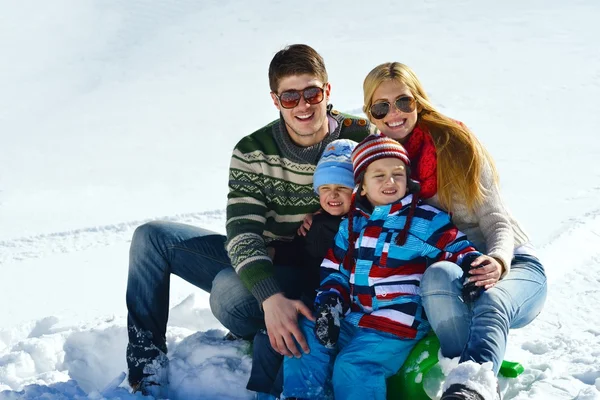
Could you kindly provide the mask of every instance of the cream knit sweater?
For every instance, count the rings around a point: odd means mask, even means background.
[[[512,258],[516,249],[528,243],[529,239],[527,235],[507,209],[501,197],[498,185],[494,182],[491,167],[486,161],[482,167],[481,178],[481,185],[488,190],[482,204],[478,205],[473,212],[469,211],[465,203],[455,198],[453,202],[452,219],[454,223],[481,252],[499,260],[504,266],[504,276],[509,273]],[[442,209],[437,195],[436,195],[424,201]]]

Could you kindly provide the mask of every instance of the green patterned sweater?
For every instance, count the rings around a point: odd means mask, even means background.
[[[268,243],[274,240],[292,240],[305,215],[319,209],[319,200],[312,188],[313,174],[318,160],[324,149],[331,141],[342,138],[350,139],[359,142],[374,128],[364,119],[344,114],[330,108],[328,115],[337,122],[337,126],[331,133],[331,128],[336,126],[335,122],[329,119],[330,132],[322,142],[307,148],[300,147],[294,144],[287,133],[283,119],[276,120],[241,140],[234,149],[231,161],[229,175],[229,190],[226,214],[227,250],[233,266],[246,286],[257,299],[260,304],[269,297],[282,291],[274,276],[273,266],[266,250]]]

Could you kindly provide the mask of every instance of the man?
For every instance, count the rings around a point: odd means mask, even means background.
[[[366,120],[341,114],[327,106],[331,90],[323,60],[317,52],[307,45],[298,44],[287,47],[275,54],[268,69],[272,100],[281,117],[241,140],[234,149],[230,166],[227,210],[226,237],[197,227],[167,222],[153,222],[142,225],[136,230],[131,244],[127,294],[129,344],[127,350],[130,383],[132,388],[159,398],[166,395],[168,361],[165,339],[168,309],[170,274],[174,274],[210,293],[211,310],[218,320],[235,335],[251,339],[259,329],[266,327],[272,347],[283,355],[301,355],[294,340],[308,353],[306,342],[297,325],[298,312],[312,319],[311,312],[298,298],[294,285],[294,275],[303,271],[273,265],[265,247],[273,240],[291,240],[307,214],[313,214],[320,206],[312,187],[312,176],[321,153],[332,140],[344,138],[360,141],[368,135],[370,127]]]

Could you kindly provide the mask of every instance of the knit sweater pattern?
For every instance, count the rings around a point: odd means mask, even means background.
[[[333,140],[344,138],[359,142],[374,129],[366,120],[332,110],[330,105],[328,112],[329,127],[335,127],[321,142],[309,147],[299,147],[291,140],[282,117],[244,138],[235,146],[231,160],[229,174],[229,190],[226,211],[226,229],[227,237],[226,248],[232,264],[243,282],[260,304],[269,297],[282,291],[274,276],[273,264],[266,251],[267,244],[274,240],[292,240],[305,215],[319,209],[319,201],[312,187],[313,176],[318,160],[326,146]]]

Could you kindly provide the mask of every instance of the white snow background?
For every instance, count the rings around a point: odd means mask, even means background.
[[[134,228],[147,220],[162,219],[189,223],[223,232],[230,151],[239,139],[279,116],[269,97],[267,70],[273,54],[287,44],[307,42],[323,55],[330,75],[333,105],[339,110],[359,114],[362,106],[362,81],[370,69],[381,62],[400,61],[414,68],[439,110],[471,127],[495,157],[506,202],[530,234],[548,270],[549,294],[544,311],[530,327],[511,331],[506,358],[523,363],[526,372],[507,382],[506,399],[600,399],[600,111],[600,3],[596,0],[459,0],[375,1],[342,0],[291,2],[278,1],[210,0],[0,0],[0,392],[0,399],[136,399],[118,379],[125,369],[126,325],[125,294],[129,243]],[[168,337],[172,399],[252,399],[245,388],[251,361],[244,353],[244,343],[223,342],[224,329],[211,315],[205,293],[178,279],[173,279]]]

